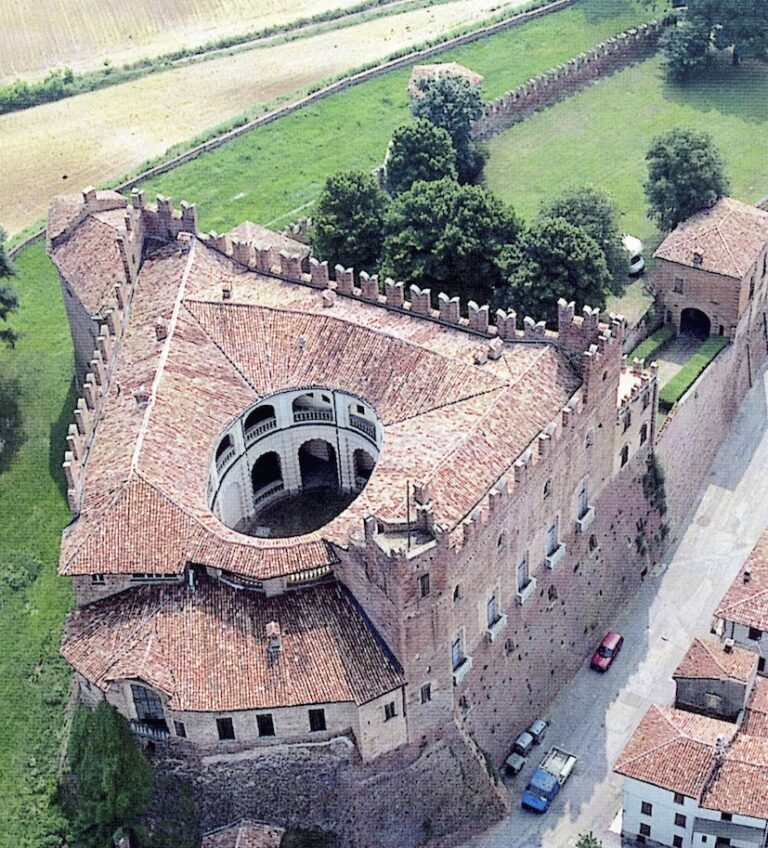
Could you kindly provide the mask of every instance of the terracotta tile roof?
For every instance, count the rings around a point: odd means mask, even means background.
[[[733,680],[746,683],[755,675],[759,658],[755,653],[734,646],[730,652],[725,651],[722,643],[712,640],[695,639],[685,656],[673,674],[673,679],[686,678],[697,678],[721,680]]]
[[[49,240],[56,239],[78,220],[81,214],[85,213],[85,205],[82,194],[78,194],[57,196],[52,199],[48,212],[47,236]]]
[[[706,808],[764,819],[768,819],[768,740],[752,737],[740,732],[729,747],[725,762],[717,769],[701,800],[701,805]]]
[[[743,731],[749,735],[768,739],[768,678],[760,676],[756,681],[753,691],[748,702],[742,727]]]
[[[741,280],[756,261],[768,240],[768,214],[759,208],[742,203],[732,198],[724,197],[717,201],[711,208],[703,210],[682,223],[664,240],[655,253],[655,257],[691,267],[700,267],[704,270]],[[694,253],[700,254],[702,258],[700,266],[695,266]]]
[[[768,632],[768,533],[765,533],[759,540],[736,578],[716,609],[715,615],[723,619]],[[749,579],[745,583],[745,575],[748,571]]]
[[[139,679],[168,694],[171,709],[195,711],[225,711],[340,702],[364,703],[405,684],[400,669],[348,593],[334,582],[269,598],[261,593],[239,590],[202,578],[194,592],[185,584],[140,586],[77,609],[70,615],[63,638],[62,653],[78,672],[104,690],[114,680]],[[282,627],[282,649],[276,660],[267,654],[266,624],[274,619]]]
[[[614,769],[617,773],[695,798],[700,797],[715,765],[715,741],[721,734],[728,743],[736,733],[737,725],[717,720],[669,707],[652,705],[621,754]]]
[[[201,848],[279,848],[279,847],[285,829],[244,819],[237,823],[209,832],[203,836]]]

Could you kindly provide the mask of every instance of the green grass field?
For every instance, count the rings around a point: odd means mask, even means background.
[[[260,128],[142,186],[150,197],[160,193],[198,203],[202,229],[228,229],[245,219],[278,226],[307,212],[327,177],[337,171],[354,168],[372,169],[382,160],[393,129],[409,120],[406,86],[410,71],[406,69],[363,83],[265,127]],[[441,54],[440,60],[463,63],[485,76],[484,91],[487,98],[494,98],[531,77],[582,52],[602,40],[650,17],[649,9],[625,0],[587,0],[578,6],[533,21],[487,39]]]
[[[697,81],[681,86],[665,82],[658,56],[624,70],[504,131],[489,141],[490,159],[485,170],[487,186],[526,217],[534,215],[542,201],[573,185],[590,184],[606,191],[616,202],[622,214],[621,227],[648,242],[656,236],[656,227],[646,216],[642,184],[647,173],[644,158],[652,137],[680,125],[709,131],[725,157],[733,197],[753,203],[768,192],[768,66],[756,63],[734,68],[724,63]]]
[[[62,729],[62,714],[69,678],[68,669],[57,653],[63,620],[72,600],[68,581],[56,577],[60,532],[69,519],[61,467],[65,434],[73,408],[71,343],[56,274],[41,244],[28,249],[18,261],[19,276],[14,281],[21,297],[21,310],[14,323],[25,334],[14,351],[0,350],[0,381],[17,394],[23,434],[9,468],[0,475],[0,567],[6,566],[8,559],[27,554],[39,559],[43,566],[36,580],[26,589],[12,590],[0,580],[0,702],[4,707],[0,730],[0,847],[7,848],[43,848],[46,827],[51,820],[49,803],[56,784],[55,766]]]

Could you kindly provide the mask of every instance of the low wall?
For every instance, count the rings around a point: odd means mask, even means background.
[[[573,93],[617,69],[646,56],[655,50],[665,25],[662,21],[655,20],[611,38],[599,44],[593,49],[530,80],[517,88],[486,104],[483,116],[476,121],[473,128],[473,136],[478,139],[486,138],[515,123],[536,110]]]

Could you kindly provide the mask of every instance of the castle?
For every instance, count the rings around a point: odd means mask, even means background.
[[[307,258],[291,240],[248,226],[226,235],[198,233],[195,208],[111,192],[91,190],[54,200],[49,221],[48,250],[60,273],[81,387],[64,463],[73,518],[63,535],[59,573],[71,579],[77,603],[61,643],[87,704],[106,699],[157,745],[210,754],[347,737],[362,763],[371,763],[458,732],[468,747],[500,763],[512,739],[574,673],[595,636],[646,573],[662,521],[643,495],[642,479],[655,438],[656,372],[622,357],[623,319],[600,322],[597,311],[560,302],[558,329],[481,306],[416,288]]]

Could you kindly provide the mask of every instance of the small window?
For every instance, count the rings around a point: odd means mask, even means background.
[[[758,662],[758,666],[757,670],[761,673],[765,671],[766,662],[766,658],[761,656]]]
[[[331,400],[330,397],[324,394],[321,394],[321,397],[324,402],[330,404]]]
[[[639,827],[639,834],[645,837],[650,837],[651,831],[650,825],[643,823]]]
[[[675,826],[680,827],[686,827],[687,821],[686,816],[682,814],[678,813],[675,816],[674,822]]]
[[[497,541],[497,548],[501,548],[504,544],[506,538],[504,533],[501,533],[498,538]]]
[[[641,814],[651,816],[652,814],[652,803],[643,801],[641,804]],[[648,835],[650,834],[645,834]]]
[[[395,702],[391,701],[384,705],[384,721],[387,721],[393,718],[397,715],[396,711]]]
[[[683,805],[685,801],[685,797],[683,794],[679,793],[674,793],[674,803],[678,804]]]
[[[625,445],[622,449],[620,454],[621,460],[621,465],[622,467],[626,465],[628,461],[629,457],[629,446]]]
[[[627,431],[631,425],[631,412],[628,411],[624,416],[623,425],[623,432]]]
[[[722,837],[716,837],[715,848],[728,848],[731,844],[730,838]]]
[[[591,430],[586,433],[585,447],[588,449],[592,447],[594,443],[594,431]]]
[[[762,632],[760,629],[753,627],[749,627],[749,631],[748,636],[749,640],[758,641],[762,638]]]
[[[422,599],[430,594],[430,577],[429,573],[425,573],[427,574],[420,575],[418,579],[419,587],[419,594]]]
[[[360,416],[365,415],[365,409],[362,405],[358,404],[357,403],[356,408],[357,414],[362,415]]]
[[[453,600],[454,602],[458,602],[461,598],[460,585],[458,584],[454,587],[453,596]]]
[[[543,493],[543,499],[550,497],[552,490],[552,480],[550,479],[545,482]]]
[[[176,737],[185,738],[187,736],[185,724],[180,721],[174,721],[174,728]]]
[[[488,628],[492,627],[499,619],[499,611],[497,594],[495,591],[487,601],[486,609],[487,625]]]
[[[590,551],[594,551],[597,547],[597,540],[595,535],[593,534],[594,535],[590,535],[588,545],[589,545],[589,549]]]
[[[684,294],[684,282],[683,278],[675,277],[673,285],[673,292],[679,294]]]
[[[673,848],[683,848],[683,838],[679,835],[674,835],[673,838]]]
[[[640,430],[640,445],[643,445],[647,441],[648,431],[648,424],[643,424]]]
[[[325,710],[320,708],[309,710],[309,720],[310,732],[326,731],[326,723]]]
[[[729,822],[732,821],[732,813],[722,812],[721,815],[721,820]]]
[[[642,845],[646,844],[646,837],[643,835],[638,835],[636,840],[638,844]]]
[[[455,671],[460,667],[463,661],[462,643],[461,634],[457,634],[452,641],[451,648],[451,654],[452,670]]]
[[[550,524],[547,530],[546,545],[546,556],[548,557],[554,554],[557,550],[559,546],[559,533],[558,520],[556,517]]]
[[[104,574],[91,574],[91,585],[97,585],[101,586],[105,585],[105,578]]]
[[[265,737],[274,736],[275,734],[274,724],[272,714],[261,714],[256,716],[258,734],[261,738],[263,736]]]
[[[232,718],[227,717],[225,718],[220,718],[216,719],[218,734],[220,740],[234,740],[235,736]]]
[[[528,552],[526,552],[517,565],[516,574],[517,592],[520,593],[528,586],[530,580],[529,573],[529,565]]]
[[[431,702],[431,684],[428,683],[421,686],[420,695],[421,700],[421,704],[425,704]]]
[[[642,396],[642,407],[644,411],[650,405],[651,395],[650,390],[646,390]]]
[[[602,381],[604,382],[607,380],[608,372],[609,371],[605,370],[602,375]]]

